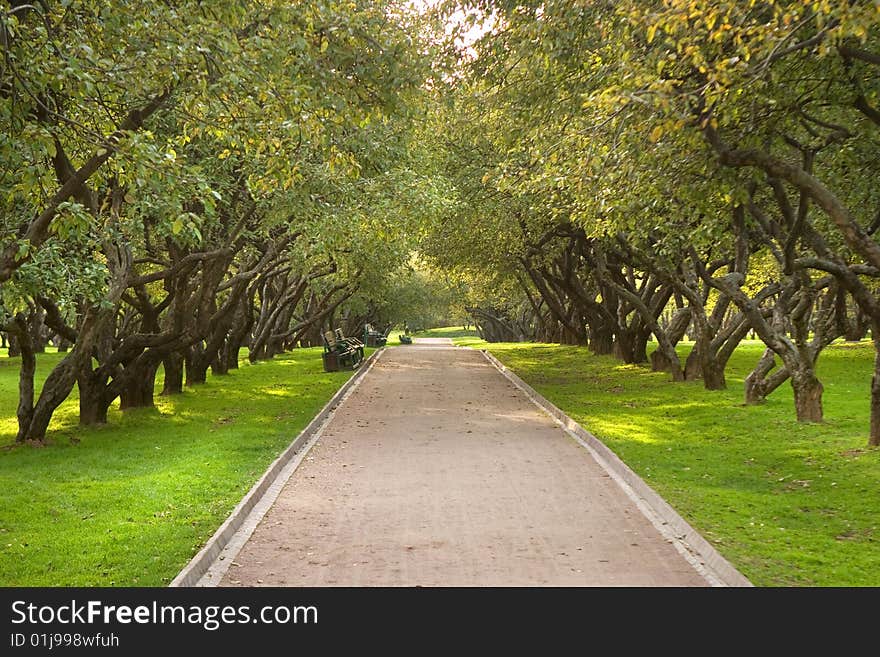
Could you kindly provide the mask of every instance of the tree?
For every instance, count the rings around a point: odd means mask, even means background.
[[[351,249],[363,231],[365,218],[394,206],[394,193],[414,177],[407,167],[409,127],[417,115],[426,67],[417,17],[386,3],[242,3],[210,9],[195,1],[166,5],[93,2],[72,6],[15,6],[3,14],[4,152],[8,175],[2,181],[6,202],[0,260],[4,327],[18,332],[23,307],[41,308],[51,329],[75,342],[72,350],[58,363],[34,402],[31,358],[23,359],[20,439],[41,440],[54,410],[79,383],[83,423],[106,422],[107,407],[118,397],[123,408],[152,404],[153,379],[161,362],[165,364],[165,393],[181,390],[184,362],[188,383],[203,381],[209,366],[221,373],[237,362],[239,345],[247,342],[265,357],[326,315],[360,285],[367,268],[395,267],[397,250],[372,248],[395,239],[390,232],[375,232],[367,250]],[[272,321],[256,323],[251,312],[260,303]],[[274,284],[283,279],[292,289],[269,294]],[[67,273],[79,284],[54,284]],[[328,288],[316,282],[328,274],[335,278]],[[65,259],[68,244],[80,258]]]
[[[599,316],[614,336],[612,350],[626,359],[643,360],[640,342],[651,332],[661,345],[652,356],[655,367],[678,369],[674,345],[689,321],[696,343],[684,367],[684,377],[700,376],[708,388],[724,388],[724,365],[738,342],[752,329],[784,363],[772,376],[765,357],[750,378],[747,397],[754,402],[787,378],[792,383],[799,420],[821,420],[821,385],[814,372],[820,350],[845,331],[847,296],[870,318],[876,307],[872,280],[877,266],[875,158],[870,155],[877,126],[877,13],[870,3],[817,4],[798,0],[739,3],[721,0],[708,2],[509,3],[485,1],[453,3],[494,24],[470,49],[474,54],[452,79],[460,111],[471,111],[471,170],[485,169],[468,184],[483,189],[478,215],[503,197],[511,225],[519,224],[532,248],[522,263],[543,301],[582,344],[586,334],[601,334]],[[755,269],[754,261],[773,265]]]

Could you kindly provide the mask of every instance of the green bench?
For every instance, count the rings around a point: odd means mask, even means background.
[[[364,345],[370,347],[381,347],[386,345],[387,341],[387,332],[383,333],[374,329],[371,324],[366,324],[364,330]]]
[[[344,369],[356,369],[364,359],[364,345],[359,339],[343,336],[341,328],[334,331],[328,331],[323,334],[324,346],[323,360],[324,370],[328,372]]]

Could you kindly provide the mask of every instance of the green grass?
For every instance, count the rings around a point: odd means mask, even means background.
[[[453,338],[457,344],[483,343],[474,329],[467,330],[460,326],[452,326],[448,327],[434,328],[411,333],[412,337],[424,338],[428,337],[441,338]],[[395,346],[401,344],[399,340],[399,335],[403,334],[404,330],[400,328],[391,331],[388,336],[387,346]]]
[[[50,428],[51,445],[44,447],[14,446],[18,359],[0,356],[0,446],[0,485],[4,498],[0,511],[0,586],[157,586],[167,584],[207,540],[268,466],[350,376],[351,372],[323,373],[320,347],[281,355],[273,361],[243,366],[226,377],[209,377],[207,383],[176,397],[157,397],[156,409],[111,410],[108,425],[93,429],[78,428],[76,394],[59,408]],[[41,382],[60,355],[46,354],[38,357],[38,377]]]
[[[523,344],[487,344],[455,327],[419,334],[454,338],[455,342],[488,348],[534,387],[603,440],[757,585],[879,586],[878,553],[880,450],[866,448],[869,387],[873,353],[869,344],[831,346],[820,358],[819,373],[825,385],[825,424],[799,425],[794,419],[790,386],[784,385],[760,407],[742,407],[742,380],[762,352],[760,344],[745,343],[730,362],[727,391],[706,392],[698,381],[672,385],[667,376],[571,347]],[[55,414],[49,447],[9,447],[14,439],[18,360],[0,353],[0,446],[0,482],[5,498],[0,510],[0,585],[166,585],[215,530],[262,472],[351,374],[322,372],[319,349],[306,349],[238,370],[174,398],[157,397],[157,409],[111,410],[109,425],[88,430],[77,427],[75,394]],[[38,376],[44,377],[59,355],[40,355]]]
[[[414,333],[412,334],[416,337],[420,337],[451,338],[456,339],[456,343],[463,339],[475,338],[479,340],[476,330],[467,330],[460,326],[450,326],[452,327],[433,328]]]
[[[527,344],[491,344],[465,339],[455,342],[487,348],[537,390],[608,445],[757,586],[880,586],[880,505],[877,492],[880,479],[880,449],[866,449],[873,351],[869,343],[834,345],[821,355],[817,371],[825,386],[823,424],[801,424],[795,421],[791,387],[786,383],[759,407],[742,406],[743,379],[763,352],[763,346],[753,342],[742,345],[729,363],[727,391],[704,391],[700,382],[670,383],[668,375],[624,364],[610,357],[595,357],[583,348]]]
[[[404,334],[402,329],[399,331],[393,331],[387,336],[386,346],[396,346],[402,344],[399,339],[399,335]]]

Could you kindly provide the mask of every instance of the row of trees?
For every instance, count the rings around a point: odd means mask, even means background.
[[[118,398],[122,408],[152,405],[155,378],[162,365],[165,395],[204,381],[209,368],[219,375],[237,367],[240,347],[248,346],[250,360],[266,359],[297,344],[320,344],[321,328],[342,320],[383,322],[381,306],[395,283],[389,275],[408,260],[411,236],[405,223],[440,202],[433,181],[421,175],[413,128],[423,113],[430,46],[419,36],[422,19],[397,2],[189,1],[44,0],[0,3],[0,328],[21,356],[18,440],[42,440],[55,409],[78,386],[81,423],[105,423],[109,406]],[[35,355],[50,336],[66,351],[35,395]]]
[[[142,1],[4,2],[0,8],[0,328],[21,356],[19,440],[42,439],[54,410],[78,385],[82,422],[103,422],[114,399],[124,408],[151,404],[155,376],[162,366],[166,395],[235,367],[243,344],[254,361],[295,345],[317,343],[324,325],[403,320],[430,296],[453,308],[449,290],[469,290],[460,300],[488,338],[560,341],[668,371],[674,381],[699,378],[711,389],[725,387],[725,365],[742,338],[754,333],[768,348],[746,383],[746,401],[757,402],[789,380],[799,420],[822,419],[822,387],[814,369],[821,350],[837,337],[860,338],[870,329],[879,356],[872,387],[870,442],[880,443],[880,257],[877,141],[880,126],[880,15],[875,2],[792,0],[625,0],[621,2],[449,0],[434,19],[411,12],[404,2],[147,2]],[[35,354],[50,336],[67,352],[35,395]],[[413,243],[445,275],[442,286],[410,266]],[[444,14],[468,15],[445,41],[438,37]],[[484,35],[462,48],[459,36],[483,22]],[[675,346],[687,334],[696,345],[683,362]]]
[[[657,341],[649,362],[677,381],[700,378],[708,389],[725,388],[725,365],[739,342],[752,333],[768,348],[746,381],[746,402],[757,403],[787,380],[793,389],[798,420],[822,420],[822,385],[814,370],[821,350],[836,338],[859,339],[870,329],[878,355],[872,385],[870,444],[880,444],[880,245],[875,234],[880,226],[880,10],[875,2],[780,0],[673,0],[508,2],[483,0],[448,3],[446,10],[468,13],[461,30],[482,22],[484,33],[461,54],[468,63],[444,82],[451,101],[433,117],[447,138],[436,154],[436,170],[445,172],[457,192],[455,209],[433,225],[421,249],[440,265],[475,283],[474,317],[490,315],[498,339],[532,339],[578,344],[632,363],[649,361],[648,341]],[[695,345],[683,363],[675,347],[688,334]]]

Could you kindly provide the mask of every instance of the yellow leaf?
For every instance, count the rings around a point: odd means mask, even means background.
[[[650,25],[647,30],[647,42],[650,43],[653,41],[656,33],[657,27],[656,25]]]
[[[663,128],[660,126],[656,126],[652,131],[649,136],[650,142],[655,143],[659,141],[663,135]]]

